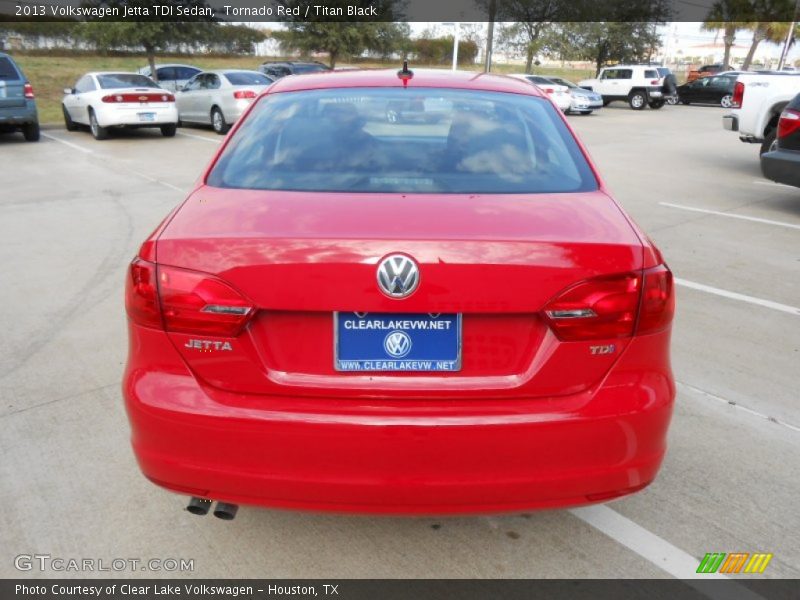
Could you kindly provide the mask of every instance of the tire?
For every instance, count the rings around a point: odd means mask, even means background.
[[[728,95],[723,96],[720,101],[720,105],[724,108],[731,108],[732,106],[732,95],[730,94],[726,94]]]
[[[580,113],[583,116],[587,116],[592,114],[593,110],[588,110]]]
[[[69,113],[64,105],[62,105],[62,109],[65,125],[67,131],[73,132],[78,130],[78,125],[74,122]]]
[[[22,129],[25,140],[29,142],[34,142],[39,141],[40,137],[40,127],[38,122],[33,122],[24,125]]]
[[[689,105],[691,103],[687,100],[680,100],[681,103],[685,105]]]
[[[90,109],[89,113],[90,129],[93,136],[96,140],[100,141],[104,140],[108,138],[108,129],[100,126],[96,118],[94,111]]]
[[[667,104],[672,105],[677,105],[680,99],[676,96],[670,96],[668,97],[667,98]]]
[[[603,107],[604,107],[608,106],[611,102],[611,100],[609,100],[603,99]]]
[[[773,128],[765,137],[761,145],[760,152],[760,156],[767,152],[777,149],[777,129]]]
[[[219,108],[215,106],[211,111],[211,121],[213,130],[219,135],[223,135],[227,133],[230,127],[225,120],[224,116],[222,112]]]
[[[174,137],[176,134],[177,124],[170,124],[166,125],[162,125],[160,128],[163,137]]]
[[[654,100],[649,103],[650,108],[656,110],[661,108],[665,105],[665,101],[663,100]]]
[[[629,95],[628,100],[629,106],[634,110],[642,110],[646,107],[647,103],[647,99],[645,93],[638,91],[634,91]]]

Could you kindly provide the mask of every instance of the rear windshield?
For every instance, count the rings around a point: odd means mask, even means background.
[[[143,75],[135,74],[106,74],[97,76],[98,83],[102,89],[114,89],[134,87],[141,88],[158,88],[159,86],[151,79]]]
[[[260,73],[240,71],[241,72],[227,72],[224,74],[227,80],[234,86],[243,85],[252,85],[265,86],[270,84],[274,80]]]
[[[597,183],[585,158],[550,100],[525,95],[461,90],[372,88],[319,90],[272,94],[260,100],[232,138],[207,179],[209,185],[226,188],[285,190],[418,193],[546,193],[597,190]]]
[[[0,79],[5,80],[16,80],[20,78],[20,77],[14,65],[9,58],[5,57],[0,57]]]

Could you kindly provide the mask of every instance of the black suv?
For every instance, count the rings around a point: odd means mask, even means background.
[[[262,73],[276,79],[293,74],[302,74],[327,71],[331,71],[330,67],[318,62],[303,62],[288,61],[284,62],[265,62],[258,68]]]
[[[783,184],[800,187],[800,93],[783,109],[777,128],[777,136],[767,152],[761,155],[761,166],[764,177]]]
[[[33,88],[20,69],[9,55],[0,52],[0,133],[12,132],[18,130],[22,131],[27,141],[38,141],[40,136],[37,108],[35,102]]]

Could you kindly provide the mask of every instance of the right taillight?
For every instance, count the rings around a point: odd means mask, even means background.
[[[674,313],[674,302],[672,274],[664,264],[641,272],[594,278],[580,282],[568,288],[548,303],[544,310],[545,317],[557,337],[564,341],[574,341],[630,337],[635,334],[653,333],[668,326]]]
[[[785,109],[781,114],[777,129],[777,137],[780,139],[784,138],[800,130],[800,110],[790,109]]]
[[[675,308],[675,301],[673,287],[673,277],[671,272],[664,264],[653,268],[645,270],[643,274],[644,278],[641,302],[636,330],[637,335],[657,332],[665,328],[671,323]]]
[[[126,310],[132,321],[140,325],[158,328],[173,332],[224,337],[236,337],[254,314],[254,305],[233,288],[213,275],[179,268],[159,265],[137,258],[132,262],[126,288]]]
[[[738,81],[735,83],[731,102],[733,108],[741,108],[743,103],[743,99],[745,88],[745,83]]]

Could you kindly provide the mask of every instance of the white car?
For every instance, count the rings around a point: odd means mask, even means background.
[[[218,70],[203,72],[195,76],[180,90],[176,93],[176,101],[181,123],[210,124],[218,134],[224,134],[260,93],[274,81],[271,77],[257,71],[235,70]]]
[[[163,65],[156,65],[156,78],[159,85],[165,89],[172,91],[176,91],[186,84],[190,79],[202,71],[202,69],[191,65],[179,64],[165,64]],[[151,70],[148,65],[138,70],[138,73],[152,78]]]
[[[570,110],[572,103],[572,97],[567,86],[556,84],[548,80],[544,77],[524,73],[522,74],[510,74],[509,76],[526,81],[540,88],[556,105],[562,112],[566,112]]]
[[[80,78],[74,88],[67,88],[62,103],[62,109],[67,130],[74,131],[81,125],[88,125],[93,136],[98,140],[107,139],[110,128],[121,127],[141,128],[146,127],[157,127],[165,137],[175,136],[178,120],[178,114],[174,95],[160,87],[148,77],[135,73],[113,72],[91,72]]]
[[[602,96],[604,105],[614,101],[626,101],[633,110],[640,110],[649,105],[652,109],[660,109],[666,102],[662,93],[663,80],[656,67],[647,65],[617,65],[601,69],[597,78],[589,79],[578,82],[579,86],[598,93]]]

